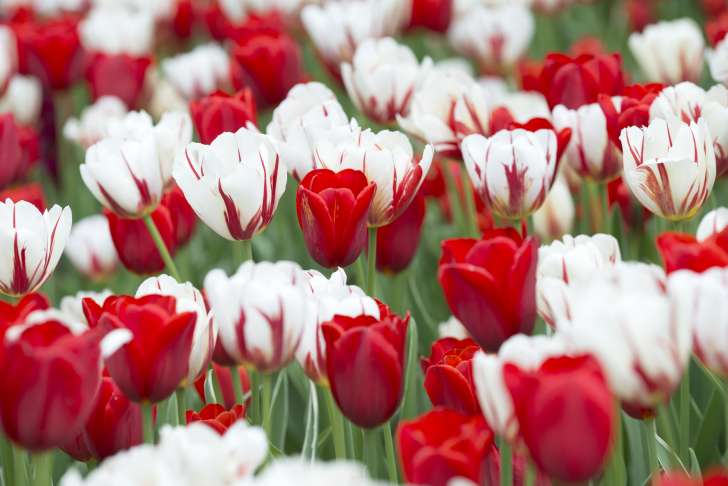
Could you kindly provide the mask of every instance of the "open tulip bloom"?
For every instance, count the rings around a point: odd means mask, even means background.
[[[280,0],[0,0],[0,486],[691,486],[728,484],[728,45],[727,0]]]

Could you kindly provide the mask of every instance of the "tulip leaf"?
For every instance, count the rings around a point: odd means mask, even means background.
[[[417,365],[418,343],[418,333],[416,319],[411,319],[408,326],[407,343],[407,351],[403,400],[400,406],[400,417],[403,419],[409,419],[414,417],[417,412],[417,400],[415,387],[418,383],[418,375],[421,371]]]
[[[701,473],[701,469],[699,461],[697,457],[693,448],[689,448],[690,456],[690,474],[696,477],[700,477]]]
[[[285,450],[285,443],[289,414],[289,388],[286,369],[279,371],[274,387],[270,406],[271,426],[271,435],[270,440],[283,451]]]
[[[678,467],[687,473],[687,469],[677,454],[663,438],[658,435],[655,435],[655,439],[657,444],[657,455],[661,468],[665,470],[672,470]]]
[[[219,403],[218,398],[215,393],[213,379],[214,381],[213,373],[212,369],[207,371],[207,375],[204,384],[204,393],[205,403]]]
[[[720,452],[718,447],[724,428],[724,398],[718,390],[715,390],[712,395],[705,410],[704,418],[700,425],[694,444],[694,449],[696,456],[704,467],[715,465],[720,462]]]
[[[305,432],[301,455],[306,460],[313,462],[316,458],[316,452],[318,444],[317,437],[319,425],[319,412],[317,391],[315,384],[311,381],[309,384],[309,398],[306,413]]]

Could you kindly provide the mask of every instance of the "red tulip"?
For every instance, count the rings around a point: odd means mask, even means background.
[[[432,345],[430,358],[422,358],[421,364],[424,375],[424,385],[428,396],[434,407],[442,407],[468,415],[480,414],[480,408],[476,395],[472,372],[472,360],[474,353],[480,349],[476,342],[471,339],[440,338]]]
[[[533,118],[522,124],[512,121],[506,129],[512,130],[520,128],[531,132],[535,132],[542,129],[547,129],[552,130],[556,133],[557,149],[556,159],[560,161],[571,140],[572,129],[568,128],[564,128],[558,131],[549,120],[544,118]]]
[[[121,451],[143,443],[142,430],[142,412],[140,406],[128,400],[110,377],[103,377],[93,410],[82,430],[71,443],[65,445],[62,449],[78,461],[86,461],[92,458],[99,460],[109,457]]]
[[[238,43],[231,52],[231,73],[233,84],[237,90],[250,87],[254,94],[257,102],[262,106],[269,106],[277,104],[285,98],[290,88],[303,80],[302,56],[298,45],[295,40],[283,31],[273,28],[261,28],[249,34],[244,35],[237,39]]]
[[[94,329],[78,335],[73,333],[65,323],[50,318],[34,324],[17,326],[11,329],[11,333],[6,333],[3,352],[0,356],[0,419],[4,434],[14,442],[31,451],[41,451],[64,445],[80,431],[93,408],[94,400],[101,383],[101,353],[99,344],[100,332]],[[29,305],[39,305],[24,303],[23,308]]]
[[[620,98],[619,110],[611,97],[606,95],[599,95],[598,101],[606,118],[608,135],[613,144],[621,151],[622,147],[619,137],[622,129],[631,126],[648,126],[650,119],[650,108],[654,100],[664,88],[664,84],[656,83],[642,85],[636,84],[625,87],[623,94]]]
[[[197,217],[194,211],[187,201],[181,189],[177,185],[173,185],[166,190],[159,205],[168,209],[174,233],[174,247],[179,248],[185,245],[189,242],[193,235],[197,225]]]
[[[371,203],[376,190],[376,183],[369,184],[364,173],[356,170],[347,169],[337,173],[327,169],[318,169],[310,172],[305,176],[298,188],[296,200],[298,221],[303,233],[307,249],[315,261],[325,267],[347,266],[355,261],[367,243],[367,219]]]
[[[197,14],[196,7],[192,0],[177,0],[174,15],[172,19],[172,29],[177,37],[181,39],[186,39],[190,37],[192,33],[192,29],[195,23]]]
[[[639,203],[633,196],[631,191],[621,176],[607,183],[608,199],[608,203],[610,211],[616,204],[626,225],[633,228],[643,228],[647,220],[652,217],[652,213]]]
[[[606,462],[612,447],[617,421],[615,398],[608,386],[601,368],[596,359],[588,355],[574,357],[563,356],[547,359],[536,372],[522,371],[516,364],[508,363],[503,368],[504,381],[511,395],[522,438],[537,466],[555,479],[570,483],[583,482],[599,473]]]
[[[5,335],[6,330],[14,325],[22,324],[31,313],[40,310],[45,310],[49,308],[50,304],[48,300],[43,294],[37,293],[31,293],[20,299],[15,305],[6,302],[0,301],[0,357],[2,356],[2,352]]]
[[[681,233],[668,232],[660,234],[656,240],[657,249],[661,256],[667,273],[683,269],[687,269],[699,273],[713,267],[728,267],[728,227],[703,241],[699,242],[693,235]]]
[[[484,459],[493,450],[493,435],[482,416],[478,415],[469,416],[445,409],[435,409],[413,420],[401,422],[396,433],[402,467],[406,482],[414,484],[426,484],[432,486],[446,486],[452,478],[461,477],[480,484],[485,472],[483,468]]]
[[[221,399],[226,409],[230,409],[236,404],[231,371],[229,365],[223,366],[214,362],[211,363],[214,378],[219,384],[222,397],[217,397],[218,403]],[[207,403],[205,396],[205,385],[208,374],[204,373],[194,382],[195,389],[200,399],[203,403]],[[243,391],[246,394],[250,389],[250,379],[244,366],[238,366],[236,368],[241,380]],[[222,347],[219,339],[216,344],[216,349]]]
[[[256,109],[251,91],[245,88],[232,95],[219,91],[207,96],[190,102],[190,112],[196,130],[200,138],[201,143],[209,145],[220,134],[224,132],[235,132],[249,122],[256,124]]]
[[[522,238],[514,229],[487,230],[482,240],[470,239],[452,239],[443,242],[438,277],[449,306],[455,317],[459,319],[478,343],[488,351],[496,351],[507,338],[518,333],[530,334],[535,323],[536,309],[535,290],[538,243],[535,237]]]
[[[106,96],[115,96],[119,98],[129,107],[136,106],[145,83],[147,70],[152,62],[150,57],[133,57],[126,54],[116,54],[94,53],[86,67],[85,76],[89,84],[93,100]]]
[[[405,345],[409,314],[404,319],[392,313],[386,306],[380,305],[380,319],[364,315],[356,317],[336,316],[330,321],[323,323],[321,327],[326,345],[327,358],[326,369],[332,393],[343,414],[356,425],[367,428],[373,428],[385,422],[394,414],[401,400],[404,381],[403,374]]]
[[[424,194],[420,190],[407,209],[396,219],[390,224],[380,227],[377,231],[376,262],[377,269],[381,272],[391,274],[399,273],[408,267],[415,256],[419,245],[426,209],[426,204]]]
[[[18,201],[23,200],[29,202],[38,208],[39,211],[44,212],[46,209],[45,195],[42,186],[38,183],[34,182],[19,186],[12,187],[0,192],[0,202],[9,199],[17,203]]]
[[[453,12],[453,0],[413,0],[412,4],[409,24],[409,28],[421,27],[435,32],[444,33],[446,32],[450,24]]]
[[[719,15],[712,17],[712,19],[707,21],[705,27],[706,35],[711,45],[714,47],[724,39],[728,33],[728,12],[724,12]],[[726,4],[721,0],[720,0],[721,3]]]
[[[112,297],[105,301],[99,321],[99,325],[115,329],[128,329],[132,334],[133,338],[105,360],[108,372],[125,395],[132,401],[156,403],[166,398],[175,391],[187,374],[197,314],[193,312],[176,313],[176,300],[171,296],[148,295],[140,298],[126,296]],[[91,299],[84,299],[84,305]]]
[[[728,486],[728,471],[719,469],[714,471],[709,472],[701,477],[692,477],[682,471],[670,472],[664,472],[653,479],[652,486]]]
[[[220,404],[208,404],[198,412],[189,409],[186,413],[186,420],[187,424],[198,422],[203,423],[222,435],[237,421],[245,418],[245,407],[242,405],[235,405],[228,410]]]
[[[586,54],[575,57],[571,57],[558,53],[552,53],[547,55],[539,76],[535,88],[545,96],[551,107],[561,104],[572,110],[583,105],[596,102],[599,94],[614,95],[620,95],[624,87],[624,74],[622,70],[622,60],[619,54],[590,55]]]
[[[13,114],[7,113],[0,115],[0,159],[2,163],[0,167],[0,188],[3,188],[23,178],[39,157],[39,141],[37,133],[34,129],[16,124]]]
[[[653,0],[627,0],[625,3],[625,7],[629,22],[630,29],[633,31],[640,32],[649,24],[656,22],[656,13],[657,2]]]

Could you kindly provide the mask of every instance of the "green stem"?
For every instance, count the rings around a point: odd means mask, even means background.
[[[464,210],[465,216],[466,236],[477,238],[480,233],[478,225],[477,213],[471,190],[470,191],[471,183],[468,172],[464,166],[461,169],[465,211]]]
[[[13,457],[13,469],[15,481],[14,485],[21,486],[25,486],[29,484],[28,472],[26,459],[27,453],[22,449],[11,443],[11,449]]]
[[[395,456],[392,433],[390,423],[387,422],[381,427],[383,432],[387,462],[388,475],[390,483],[395,484],[399,483],[398,477],[397,462]]]
[[[624,461],[622,421],[619,403],[616,407],[617,413],[616,417],[618,421],[616,429],[611,457],[609,461],[605,475],[606,480],[603,484],[612,485],[621,485],[626,484],[626,466]]]
[[[672,450],[677,450],[678,445],[672,420],[670,416],[670,409],[664,405],[658,407],[656,419],[658,423],[660,434],[666,441]]]
[[[526,466],[524,482],[524,486],[534,486],[536,478],[536,470],[533,462],[529,460]]]
[[[176,393],[177,409],[177,425],[186,425],[186,390],[183,388],[178,388],[175,393]]]
[[[689,452],[691,437],[690,433],[691,429],[690,424],[691,402],[690,385],[690,362],[689,360],[680,385],[679,394],[680,406],[679,410],[680,426],[680,457],[686,464],[690,464],[690,456]]]
[[[345,419],[344,424],[346,440],[346,446],[348,451],[348,457],[356,459],[360,458],[355,444],[357,444],[360,442],[354,440],[354,428],[351,422]]]
[[[600,189],[601,210],[602,214],[603,222],[602,232],[606,234],[612,234],[612,219],[609,208],[608,193],[608,188],[606,183],[602,183]]]
[[[365,257],[363,253],[356,259],[354,264],[356,272],[357,284],[362,288],[366,288],[366,276],[367,278],[365,267],[363,261]]]
[[[164,262],[167,269],[174,278],[179,282],[181,282],[181,278],[167,247],[159,231],[150,215],[146,215],[143,219],[148,231],[154,242]]]
[[[641,427],[645,449],[647,456],[647,461],[649,469],[650,477],[659,470],[659,465],[657,457],[656,442],[656,436],[655,423],[654,419],[646,419],[642,421]]]
[[[442,172],[443,172],[448,194],[448,198],[450,205],[450,210],[453,223],[458,227],[463,227],[463,213],[459,193],[455,179],[449,167],[448,161],[442,164]]]
[[[267,435],[270,437],[271,429],[271,405],[272,383],[272,375],[269,373],[261,373],[262,381],[261,406],[262,425]]]
[[[34,472],[32,486],[52,486],[53,460],[53,451],[47,452],[32,454],[31,458],[32,468]]]
[[[216,403],[224,405],[225,402],[224,397],[220,383],[218,375],[214,372],[214,368],[210,374],[210,378],[212,382],[212,385],[215,396]]]
[[[513,476],[512,472],[512,452],[510,444],[503,440],[500,446],[500,482],[501,486],[512,486],[513,482],[512,480]]]
[[[324,392],[325,397],[332,429],[332,435],[336,460],[337,459],[346,459],[347,455],[345,434],[343,418],[336,404],[330,389],[326,389]]]
[[[362,436],[362,446],[363,462],[367,467],[372,478],[378,477],[378,455],[379,451],[378,438],[378,431],[376,428],[372,429],[361,428]]]
[[[13,467],[14,466],[12,446],[9,440],[4,436],[0,434],[0,460],[2,461],[1,465],[2,469],[3,483],[6,486],[14,485],[15,484],[14,480]]]
[[[377,228],[369,228],[368,255],[367,293],[369,296],[373,297],[376,289],[376,257],[377,235]]]
[[[238,371],[237,366],[231,366],[230,369],[233,387],[235,399],[236,404],[243,404],[244,398],[242,383],[239,372]]]
[[[155,440],[154,435],[154,431],[152,411],[152,404],[146,401],[141,404],[143,419],[143,435],[144,443],[149,444],[154,444]]]
[[[253,260],[252,240],[243,240],[239,242],[242,249],[242,256],[241,254],[242,259],[240,263]]]

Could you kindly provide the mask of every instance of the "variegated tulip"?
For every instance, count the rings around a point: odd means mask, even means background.
[[[213,43],[196,46],[191,51],[168,58],[162,61],[161,68],[167,80],[171,82],[180,94],[188,99],[195,99],[212,93],[230,84],[230,63],[228,55],[222,47]]]
[[[716,234],[721,232],[728,224],[728,208],[724,207],[719,207],[706,213],[702,220],[701,220],[696,232],[696,239],[701,242],[706,240]]]
[[[710,73],[713,79],[725,85],[728,85],[728,39],[724,37],[712,50],[708,50],[706,54],[708,64]]]
[[[5,93],[0,96],[0,113],[11,112],[14,116],[16,121],[24,125],[34,126],[38,120],[40,114],[42,102],[42,87],[40,82],[36,77],[16,74],[9,81]]]
[[[544,203],[533,215],[534,231],[544,240],[552,240],[560,238],[571,231],[573,226],[575,214],[575,208],[574,201],[567,182],[564,177],[557,177]]]
[[[102,279],[111,275],[119,262],[119,258],[112,240],[107,219],[101,215],[93,215],[76,222],[73,226],[69,235],[68,244],[65,249],[66,255],[77,270],[94,280]]]
[[[240,128],[236,133],[224,132],[209,145],[190,143],[184,151],[178,152],[173,171],[173,177],[183,192],[188,202],[200,219],[222,237],[231,240],[249,240],[269,224],[286,187],[286,172],[278,154],[266,136],[246,128]]]
[[[85,149],[86,149],[108,135],[108,126],[115,120],[123,119],[127,113],[127,109],[123,102],[118,98],[110,96],[105,96],[100,98],[83,110],[79,118],[69,118],[64,125],[63,133],[64,137],[78,144]]]
[[[671,220],[679,220],[692,217],[700,208],[710,193],[716,177],[716,160],[710,133],[704,119],[687,124],[677,119],[665,120],[658,118],[651,121],[648,127],[630,127],[623,129],[620,137],[624,159],[624,179],[634,195],[647,209],[658,215]]]

